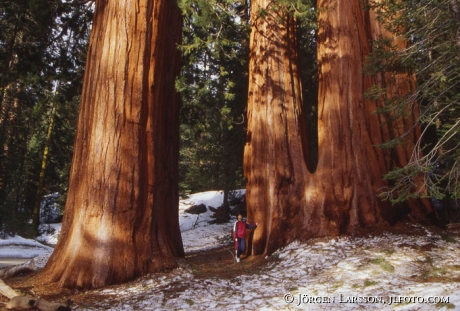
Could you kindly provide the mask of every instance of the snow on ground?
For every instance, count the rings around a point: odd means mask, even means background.
[[[213,277],[204,280],[195,278],[192,272],[185,266],[175,270],[167,277],[161,276],[101,291],[105,295],[109,295],[108,301],[115,304],[109,307],[106,301],[95,307],[81,308],[77,310],[97,310],[104,307],[111,310],[248,310],[413,310],[460,309],[460,279],[459,243],[446,242],[437,236],[403,236],[388,234],[379,237],[320,239],[304,243],[295,242],[267,258],[267,264],[261,273],[241,276],[232,280]],[[429,303],[441,301],[448,302],[443,304]],[[428,251],[423,251],[423,247],[432,248]]]
[[[58,223],[59,224],[43,224],[40,226],[40,230],[44,232],[41,236],[37,238],[38,241],[47,245],[50,245],[54,247],[57,243],[62,224]]]
[[[210,276],[204,279],[195,277],[186,262],[169,274],[154,274],[136,281],[91,292],[101,294],[102,299],[92,306],[75,305],[74,310],[109,310],[120,311],[145,310],[340,310],[460,310],[460,243],[458,238],[451,239],[438,235],[423,227],[413,228],[425,234],[408,235],[386,234],[361,238],[342,237],[331,239],[313,239],[305,243],[294,242],[265,259],[268,263],[259,271],[229,279]],[[205,214],[195,215],[185,214],[184,210],[193,204],[203,203],[217,208],[222,202],[222,192],[206,192],[191,196],[180,203],[180,222],[186,253],[220,246],[231,230],[232,222],[224,225],[208,225],[212,213],[208,210]],[[6,253],[0,243],[0,254]],[[233,269],[237,263],[232,263],[227,269]],[[31,241],[24,241],[24,245],[30,245]]]
[[[16,235],[15,237],[8,236],[4,239],[0,239],[0,258],[33,258],[49,252],[53,250],[53,248],[42,244],[34,240],[26,239]]]
[[[186,199],[180,201],[179,208],[179,221],[182,234],[182,238],[185,250],[189,252],[214,248],[222,243],[227,242],[231,239],[232,224],[234,220],[227,224],[219,224],[209,225],[209,222],[213,220],[212,216],[213,213],[208,206],[216,208],[222,205],[223,201],[223,191],[209,191],[191,195]],[[207,206],[207,212],[197,215],[185,213],[186,209],[194,205],[198,205],[203,204]],[[243,195],[244,191],[238,191],[239,195]]]

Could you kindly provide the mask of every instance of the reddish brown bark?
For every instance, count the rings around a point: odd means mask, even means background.
[[[178,220],[178,121],[179,99],[174,87],[174,81],[179,69],[179,54],[176,47],[181,35],[181,16],[174,0],[121,1],[97,1],[89,49],[67,201],[61,236],[55,250],[46,267],[43,276],[49,281],[57,281],[61,286],[91,288],[125,281],[149,272],[177,267],[176,257],[184,255]]]
[[[385,184],[381,179],[387,170],[385,154],[375,146],[388,138],[382,130],[379,117],[371,114],[377,107],[377,103],[363,99],[364,91],[373,84],[372,78],[363,76],[362,72],[365,56],[370,52],[369,19],[367,12],[362,9],[360,1],[347,2],[322,0],[317,2],[320,9],[318,43],[319,81],[318,110],[319,158],[316,173],[309,177],[307,188],[307,203],[308,207],[303,225],[307,235],[316,236],[335,235],[355,232],[361,228],[386,224],[385,215],[392,209],[388,203],[380,201],[376,196],[379,191]]]
[[[251,1],[251,11],[252,31],[250,39],[250,67],[248,109],[248,134],[244,157],[244,169],[247,180],[247,191],[246,196],[249,220],[260,223],[255,231],[252,245],[255,254],[270,252],[291,241],[298,233],[299,226],[291,226],[304,216],[302,211],[306,203],[304,194],[307,174],[301,143],[301,129],[305,128],[305,118],[302,111],[302,102],[298,63],[298,54],[296,38],[296,26],[293,16],[276,12],[283,11],[273,7],[273,2],[265,0]],[[263,17],[258,16],[262,9],[269,13]]]
[[[408,72],[384,72],[376,75],[370,79],[366,79],[365,84],[366,89],[374,85],[381,87],[386,89],[386,96],[380,100],[376,101],[376,105],[382,108],[385,99],[405,99],[405,106],[403,110],[393,113],[380,114],[379,118],[380,128],[385,141],[375,140],[374,143],[379,144],[390,139],[400,139],[400,144],[397,145],[386,158],[386,172],[394,169],[397,167],[403,167],[409,164],[412,159],[421,157],[421,150],[416,146],[421,136],[419,117],[419,109],[418,104],[415,100],[411,100],[410,97],[415,91],[415,76]],[[413,221],[424,222],[428,221],[427,215],[430,220],[436,222],[438,217],[429,200],[427,199],[410,199],[406,203],[396,206],[400,209],[406,206],[411,210],[409,216]],[[369,36],[372,40],[377,40],[383,38],[390,38],[393,44],[398,50],[403,51],[408,47],[407,42],[389,32],[378,22],[375,12],[371,10],[368,14],[369,22],[368,28]],[[424,184],[422,175],[421,174],[413,178],[413,192],[419,192],[421,197],[427,195],[427,190]]]
[[[365,56],[371,51],[371,39],[376,36],[376,17],[362,9],[362,2],[357,0],[347,1],[318,0],[319,16],[318,55],[319,66],[318,153],[318,165],[314,174],[308,173],[305,163],[305,121],[301,112],[300,82],[296,67],[298,60],[295,50],[295,27],[290,18],[279,19],[268,7],[268,2],[259,0],[252,3],[252,22],[248,116],[248,139],[245,151],[245,174],[247,178],[247,194],[248,216],[251,222],[260,222],[254,234],[253,249],[255,254],[270,253],[295,239],[356,233],[362,229],[388,225],[397,219],[398,210],[388,202],[383,202],[376,196],[387,183],[381,178],[393,167],[408,160],[418,133],[406,138],[410,143],[400,147],[395,154],[387,153],[375,146],[399,135],[414,126],[416,118],[399,119],[389,125],[385,123],[387,117],[372,114],[381,103],[364,99],[363,94],[370,86],[384,82],[385,77],[367,77],[362,74]],[[408,85],[386,83],[391,92],[407,93],[411,80],[405,80]],[[420,200],[413,205],[413,212],[421,216],[432,210],[428,203],[423,213]],[[271,13],[264,18],[257,18],[260,7]]]

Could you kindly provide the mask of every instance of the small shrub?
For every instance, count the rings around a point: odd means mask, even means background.
[[[430,275],[430,271],[426,269],[423,269],[421,272],[421,276],[423,279],[427,279]]]
[[[397,251],[393,249],[385,249],[383,252],[388,255],[391,255],[395,253]]]
[[[186,299],[185,301],[189,306],[193,306],[195,304],[193,300],[189,299]]]
[[[446,268],[442,267],[440,268],[433,268],[433,274],[440,276],[444,276],[446,273]]]
[[[439,309],[443,308],[450,309],[454,309],[457,307],[454,304],[450,303],[443,303],[439,302],[434,306]]]
[[[219,224],[228,223],[231,218],[230,213],[230,208],[227,206],[223,205],[217,208],[211,208],[210,206],[210,210],[214,212],[212,216],[213,220],[208,222],[211,224]]]
[[[387,261],[385,261],[381,263],[380,266],[383,270],[389,272],[393,273],[395,269],[394,266],[393,266]]]
[[[379,258],[374,258],[369,260],[370,263],[375,264],[380,266],[382,270],[389,272],[394,272],[394,266],[391,265],[386,259],[382,257],[377,257]]]
[[[441,239],[449,243],[456,243],[457,241],[454,237],[447,235],[443,235],[442,234]]]
[[[367,278],[364,282],[364,287],[367,287],[372,286],[377,284],[378,282],[370,280],[367,280]]]

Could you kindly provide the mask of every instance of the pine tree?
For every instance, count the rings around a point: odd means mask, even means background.
[[[1,163],[0,172],[0,222],[4,230],[13,234],[19,231],[26,233],[35,202],[41,198],[37,196],[37,184],[40,173],[40,160],[42,156],[51,103],[56,103],[56,127],[50,141],[49,164],[45,172],[42,195],[57,191],[64,195],[66,189],[59,186],[67,182],[67,173],[56,175],[58,171],[64,172],[65,163],[70,161],[74,135],[73,124],[76,118],[67,119],[70,126],[61,132],[61,118],[67,118],[78,109],[78,105],[73,104],[81,91],[82,64],[81,59],[85,55],[88,30],[88,19],[91,15],[91,10],[83,6],[36,0],[38,1],[5,1],[0,4],[0,56],[0,69],[2,73],[0,80],[0,103],[1,107],[0,126]],[[58,83],[63,87],[58,97],[53,96],[53,87]],[[71,45],[66,49],[67,44],[61,44],[66,36]],[[66,141],[56,142],[56,138],[69,137]]]
[[[181,155],[180,160],[181,192],[192,192],[214,189],[224,190],[225,196],[224,202],[227,202],[227,196],[230,190],[243,187],[242,168],[242,156],[245,132],[244,110],[246,106],[247,90],[248,23],[247,4],[243,1],[237,2],[213,1],[182,1],[181,6],[185,17],[183,43],[181,48],[183,52],[183,69],[178,85],[183,101],[181,112]]]

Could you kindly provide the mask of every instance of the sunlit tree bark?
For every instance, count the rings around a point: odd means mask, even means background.
[[[258,0],[251,3],[250,69],[248,107],[248,131],[244,157],[244,169],[247,180],[246,194],[248,217],[251,222],[255,220],[260,224],[255,231],[252,247],[254,254],[269,253],[286,244],[298,235],[306,202],[305,195],[307,172],[304,156],[301,132],[305,127],[305,117],[302,110],[302,96],[298,63],[298,45],[296,35],[296,26],[294,18],[288,14],[282,14],[283,10],[273,7],[272,1]]]
[[[389,94],[408,95],[414,86],[414,78],[407,73],[400,74],[390,73],[379,76],[363,76],[364,62],[372,47],[372,40],[383,34],[374,12],[364,9],[361,1],[344,2],[340,1],[318,0],[318,6],[320,10],[319,21],[318,52],[319,72],[318,121],[319,143],[319,160],[316,173],[309,177],[307,188],[307,201],[308,211],[306,217],[305,230],[311,236],[336,235],[346,233],[354,233],[366,228],[373,229],[407,218],[416,221],[428,221],[433,211],[428,200],[411,201],[404,205],[394,206],[387,201],[380,200],[377,196],[388,184],[382,177],[397,165],[406,164],[411,155],[420,132],[417,125],[418,111],[415,103],[408,106],[407,111],[400,116],[385,114],[372,114],[383,104],[383,100],[367,100],[363,95],[371,86],[376,85],[386,88]],[[394,151],[384,151],[376,146],[396,137],[403,137],[402,142]],[[394,39],[402,50],[404,43]]]
[[[67,201],[61,236],[55,250],[44,271],[44,279],[69,287],[93,288],[128,280],[146,273],[176,267],[176,257],[184,255],[178,220],[178,120],[179,100],[174,87],[174,81],[179,69],[179,54],[176,47],[181,35],[181,16],[174,0],[120,1],[97,1],[88,55]]]
[[[376,110],[376,103],[363,99],[363,92],[374,83],[371,78],[363,76],[362,71],[365,57],[370,50],[370,34],[368,13],[362,9],[362,2],[358,1],[345,2],[341,1],[318,0],[319,12],[318,56],[319,70],[318,121],[318,164],[316,173],[309,177],[307,188],[307,211],[303,226],[308,235],[315,236],[336,235],[356,232],[362,228],[386,224],[385,219],[391,220],[391,206],[385,202],[381,202],[376,195],[384,185],[382,178],[387,169],[385,155],[375,144],[383,142],[385,134],[381,129],[381,121],[378,116],[370,114]]]
[[[297,65],[295,26],[289,17],[274,16],[266,1],[252,1],[252,22],[248,116],[248,137],[245,152],[245,174],[247,178],[247,200],[249,221],[260,222],[254,233],[253,250],[254,254],[271,253],[294,239],[359,233],[363,230],[387,226],[407,215],[408,211],[381,200],[376,196],[386,184],[382,177],[394,166],[407,160],[411,154],[416,140],[417,130],[406,136],[405,142],[394,153],[386,152],[376,146],[415,127],[416,114],[387,123],[388,116],[371,114],[383,103],[366,99],[362,96],[368,88],[376,84],[385,84],[389,91],[406,94],[413,83],[409,75],[372,77],[363,75],[363,64],[372,47],[372,39],[379,35],[378,25],[374,15],[362,7],[363,3],[357,0],[349,1],[319,0],[318,66],[319,71],[318,120],[318,163],[315,173],[309,173],[304,161],[308,156],[305,141],[306,135]],[[412,209],[409,214],[419,221],[432,211],[427,201],[417,201],[410,205]]]

